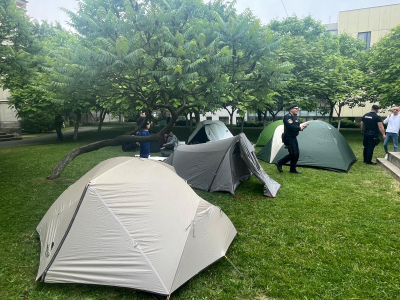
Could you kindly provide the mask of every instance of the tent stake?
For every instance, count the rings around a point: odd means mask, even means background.
[[[227,262],[231,262],[230,263],[239,274],[241,277],[245,277],[244,276],[233,263],[226,255],[224,257],[229,261]]]

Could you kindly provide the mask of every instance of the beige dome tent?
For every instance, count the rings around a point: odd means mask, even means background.
[[[41,243],[40,264],[36,280],[40,280],[49,283],[74,283],[93,284],[124,287],[147,291],[155,294],[167,296],[207,266],[224,256],[236,233],[234,226],[220,208],[212,205],[198,196],[175,172],[171,166],[155,161],[129,157],[117,157],[105,161],[99,164],[66,190],[54,203],[43,218],[37,228]]]
[[[265,196],[271,197],[275,197],[281,185],[269,177],[260,165],[256,156],[254,147],[243,133],[233,137],[224,139],[219,141],[193,145],[179,145],[172,155],[167,158],[164,162],[174,167],[178,175],[185,179],[191,187],[211,192],[220,191],[225,191],[234,194],[236,189],[240,184],[248,179],[254,174],[264,185],[263,191]]]

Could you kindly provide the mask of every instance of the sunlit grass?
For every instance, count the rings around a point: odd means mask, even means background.
[[[268,175],[283,185],[275,199],[262,197],[262,184],[254,177],[240,186],[235,193],[243,200],[226,193],[211,193],[196,191],[202,198],[221,207],[230,218],[239,232],[227,254],[243,275],[243,279],[225,259],[220,260],[196,276],[173,294],[172,299],[333,299],[400,299],[400,185],[387,173],[379,167],[362,164],[362,137],[358,131],[346,130],[344,134],[359,160],[347,174],[308,168],[299,168],[304,174],[279,173],[274,166],[260,161]],[[68,136],[63,143],[0,149],[0,299],[21,299],[27,289],[31,288],[27,299],[153,299],[148,294],[122,288],[82,285],[34,283],[38,266],[40,246],[35,228],[49,207],[68,186],[101,161],[111,157],[137,154],[122,152],[121,147],[109,147],[78,157],[65,169],[60,179],[51,182],[45,179],[57,162],[73,149],[91,142],[125,133],[126,129],[117,127],[100,133],[95,131],[81,133],[77,142]],[[189,134],[186,128],[175,128],[174,132],[180,140],[186,140]],[[255,142],[261,129],[244,129],[250,140]],[[376,148],[374,158],[384,156],[382,143]],[[232,133],[237,134],[241,129],[234,128]]]

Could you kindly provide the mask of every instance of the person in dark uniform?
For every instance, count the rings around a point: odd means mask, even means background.
[[[282,166],[290,161],[290,173],[301,174],[296,168],[299,157],[299,149],[297,140],[298,132],[304,130],[307,126],[307,124],[301,125],[300,124],[297,118],[299,108],[298,104],[292,104],[289,108],[289,114],[285,115],[283,120],[284,124],[284,132],[282,136],[282,140],[289,152],[290,153],[277,162],[277,168],[279,172],[283,172]]]
[[[382,134],[384,141],[386,137],[385,132],[381,117],[377,114],[380,108],[378,105],[373,105],[370,113],[366,113],[362,118],[361,123],[361,132],[364,136],[363,143],[364,148],[363,153],[364,163],[368,164],[375,165],[376,163],[372,161],[373,154],[375,146],[379,144],[379,132]]]
[[[63,135],[61,130],[63,125],[64,121],[63,117],[59,114],[58,113],[55,117],[55,119],[54,124],[57,135],[57,140],[55,141],[63,141]]]

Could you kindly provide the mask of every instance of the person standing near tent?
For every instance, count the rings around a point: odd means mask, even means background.
[[[150,154],[150,142],[140,142],[140,157],[143,158],[148,158]],[[149,130],[150,126],[150,122],[146,122],[144,126],[138,133],[138,136],[149,136],[150,134]]]
[[[283,120],[284,126],[284,132],[282,136],[282,140],[286,147],[288,148],[289,154],[287,155],[277,162],[277,168],[279,172],[283,172],[282,166],[290,161],[290,173],[301,174],[296,168],[299,157],[299,150],[298,146],[297,137],[300,131],[304,130],[307,126],[307,124],[301,125],[300,124],[297,118],[299,108],[298,104],[292,104],[289,108],[289,113],[285,116]]]
[[[396,106],[393,109],[393,113],[390,113],[387,117],[383,122],[384,124],[388,124],[386,131],[386,138],[384,141],[384,147],[386,154],[385,159],[389,158],[388,157],[388,144],[391,138],[393,140],[394,152],[398,152],[398,141],[400,126],[400,121],[399,108],[400,107]]]
[[[137,126],[139,129],[142,123],[146,118],[146,113],[145,111],[141,111],[140,114],[140,115],[136,122],[137,124]]]
[[[370,113],[366,113],[362,118],[361,123],[361,132],[364,136],[363,143],[364,148],[363,153],[364,163],[372,165],[376,165],[376,163],[372,161],[373,154],[375,146],[379,144],[379,131],[382,135],[384,140],[386,139],[385,130],[381,118],[378,114],[380,107],[377,105],[373,105]]]

